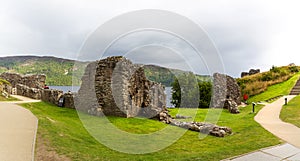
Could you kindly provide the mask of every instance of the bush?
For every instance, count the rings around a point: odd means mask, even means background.
[[[289,66],[289,67],[290,72],[297,73],[295,72],[299,72],[299,70],[297,66]]]

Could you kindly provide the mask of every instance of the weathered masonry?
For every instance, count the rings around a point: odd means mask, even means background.
[[[144,71],[142,67],[134,64],[129,60],[120,56],[115,57],[109,57],[90,64],[88,65],[82,78],[82,84],[78,94],[78,104],[80,109],[94,115],[99,115],[103,114],[112,116],[127,117],[143,116],[149,118],[158,117],[159,113],[164,110],[166,102],[166,97],[164,91],[164,87],[159,83],[152,82],[146,78]]]

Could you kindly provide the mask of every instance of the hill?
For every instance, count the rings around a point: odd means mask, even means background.
[[[0,57],[0,73],[6,72],[10,72],[24,74],[44,74],[47,76],[46,83],[48,85],[69,86],[72,85],[72,80],[73,74],[80,75],[84,72],[82,68],[73,68],[75,61],[73,60],[47,56],[12,56],[10,57]],[[171,86],[171,83],[175,80],[175,76],[178,74],[186,73],[188,72],[176,69],[170,69],[162,67],[155,65],[144,65],[144,70],[147,77],[149,79],[156,82],[159,82],[166,86]],[[197,78],[201,80],[206,80],[204,81],[210,80],[210,76],[203,76],[197,75]],[[78,85],[82,82],[78,76],[73,80],[73,84]],[[86,64],[90,62],[78,62]]]
[[[0,73],[7,72],[11,72],[23,74],[44,74],[47,76],[46,83],[49,85],[72,85],[72,74],[75,72],[81,72],[83,71],[73,69],[74,63],[76,61],[72,60],[59,58],[46,56],[42,57],[36,56],[14,56],[10,57],[1,57],[0,60]],[[74,80],[75,82],[73,83],[79,84],[81,80]]]
[[[279,67],[273,66],[269,71],[239,78],[238,77],[237,81],[241,89],[242,94],[246,94],[250,96],[253,96],[261,93],[265,91],[266,91],[269,86],[283,82],[289,79],[294,75],[299,72],[299,67],[297,66],[285,66]]]
[[[185,73],[189,73],[189,71],[184,71],[177,69],[171,69],[154,65],[145,65],[143,66],[145,73],[146,77],[150,80],[157,82],[159,82],[168,87],[173,86],[170,84],[175,81],[176,77]],[[212,78],[208,75],[198,75],[196,74],[195,76],[198,80],[203,81],[210,81],[211,79]]]

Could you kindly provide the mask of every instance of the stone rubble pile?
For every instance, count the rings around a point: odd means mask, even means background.
[[[241,112],[239,111],[237,103],[233,100],[229,98],[230,99],[226,99],[224,105],[223,109],[224,107],[224,109],[228,109],[229,112],[235,114],[237,114]]]
[[[168,111],[164,111],[159,114],[159,119],[161,122],[175,126],[193,131],[199,132],[205,134],[207,134],[218,137],[223,137],[232,133],[232,130],[230,129],[231,128],[218,126],[214,124],[203,122],[185,122],[179,121],[171,117],[168,113]],[[185,116],[183,117],[187,118],[189,117]]]

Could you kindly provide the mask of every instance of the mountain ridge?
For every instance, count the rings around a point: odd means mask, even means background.
[[[78,68],[74,68],[74,63],[81,63],[85,65],[91,62],[86,61],[86,62],[69,59],[56,57],[52,56],[39,56],[26,55],[22,56],[14,56],[0,57],[0,73],[6,72],[10,72],[22,74],[45,74],[47,77],[46,81],[47,85],[57,85],[62,86],[79,85],[81,82],[81,78],[77,77],[73,77],[73,73],[77,76],[83,74],[84,69]],[[185,71],[178,69],[172,69],[165,67],[160,66],[151,64],[144,64],[143,67],[147,78],[153,81],[161,83],[166,86],[171,86],[171,83],[175,80],[176,75],[186,73],[190,71]],[[205,80],[209,80],[210,76],[204,76],[196,75],[198,79]]]

